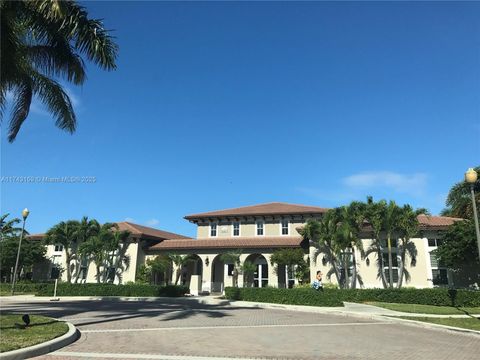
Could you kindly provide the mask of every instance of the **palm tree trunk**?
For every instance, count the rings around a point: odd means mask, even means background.
[[[344,273],[345,277],[344,282],[344,288],[347,289],[349,288],[349,284],[348,269],[348,263],[347,258],[345,255],[344,262]]]
[[[354,289],[356,288],[357,276],[356,259],[355,250],[356,249],[352,248],[353,264],[352,279],[351,284],[351,288]]]
[[[399,270],[399,277],[398,281],[397,288],[401,288],[402,287],[404,272],[405,256],[405,252],[404,247],[402,247],[401,254],[401,262]]]
[[[389,233],[388,238],[388,252],[389,270],[389,287],[392,288],[393,288],[393,268],[392,251],[391,240],[391,236]]]
[[[383,254],[380,248],[379,248],[377,252],[377,255],[380,260],[380,271],[382,283],[384,288],[387,288],[387,279],[385,275],[384,269]]]
[[[96,275],[97,283],[100,283],[100,278],[101,274],[100,267],[97,263],[96,265]]]
[[[71,255],[69,251],[65,248],[66,256],[66,266],[67,282],[70,283],[71,283],[71,268],[70,270]]]

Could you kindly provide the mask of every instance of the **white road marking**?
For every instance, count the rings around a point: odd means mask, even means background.
[[[150,354],[133,354],[111,353],[98,353],[76,352],[62,351],[58,351],[48,354],[54,356],[78,357],[87,358],[105,358],[128,359],[150,359],[173,360],[193,360],[191,359],[200,360],[233,360],[237,359],[246,360],[254,360],[260,358],[234,358],[230,357],[226,358],[222,357],[215,357],[193,356],[164,355]]]
[[[369,322],[367,323],[341,323],[319,324],[287,324],[265,325],[242,325],[234,326],[236,325],[224,326],[209,326],[187,327],[170,327],[148,328],[140,328],[110,329],[84,329],[86,330],[80,329],[80,333],[97,333],[120,332],[134,332],[157,331],[166,331],[189,330],[214,329],[231,329],[254,328],[274,328],[297,327],[317,327],[340,326],[352,326],[375,325],[386,325],[391,323],[381,322]]]

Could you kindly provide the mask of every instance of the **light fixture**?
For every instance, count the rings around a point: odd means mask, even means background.
[[[205,262],[205,263],[208,268],[209,264],[209,258],[207,255]]]
[[[480,256],[480,229],[477,212],[475,194],[474,190],[478,177],[477,171],[474,168],[470,168],[466,171],[465,176],[465,182],[469,184],[470,185],[470,189],[472,201],[473,213],[474,220],[476,233],[479,256]]]
[[[367,257],[366,261],[366,265],[369,266],[370,266],[370,261],[368,257]]]

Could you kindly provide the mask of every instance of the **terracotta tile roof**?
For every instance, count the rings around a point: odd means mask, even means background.
[[[117,223],[119,230],[124,231],[129,231],[132,235],[137,236],[142,238],[165,239],[181,239],[188,238],[187,236],[165,231],[157,229],[128,222],[119,222]]]
[[[419,224],[421,229],[442,229],[446,228],[451,225],[457,221],[460,221],[464,219],[442,216],[434,216],[424,215],[420,215],[418,216]]]
[[[225,249],[232,248],[240,248],[244,249],[253,248],[275,248],[296,247],[300,247],[302,241],[302,237],[271,237],[265,236],[267,237],[248,237],[228,238],[206,239],[202,239],[198,240],[194,239],[172,240],[165,240],[158,244],[151,246],[148,250],[172,250],[203,249],[216,249],[221,248]]]
[[[37,233],[39,234],[30,234],[26,236],[27,239],[32,240],[43,240],[43,238],[44,238],[46,234],[42,233]]]
[[[138,237],[144,239],[159,240],[172,239],[184,239],[188,238],[187,236],[165,231],[157,229],[128,222],[117,222],[118,227],[120,231],[129,231],[133,236]],[[35,240],[42,240],[47,234],[33,234],[27,236],[28,239]]]
[[[222,210],[195,214],[185,216],[185,219],[190,220],[213,217],[238,216],[243,216],[248,215],[252,216],[271,215],[309,214],[319,214],[324,213],[329,209],[313,206],[309,206],[285,203],[277,202],[271,202],[273,203],[268,203]]]

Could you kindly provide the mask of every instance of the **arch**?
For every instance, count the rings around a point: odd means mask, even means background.
[[[193,255],[189,255],[190,261],[184,266],[183,266],[181,274],[181,281],[182,285],[186,285],[190,284],[190,280],[192,275],[199,275],[201,279],[203,272],[203,262],[201,258],[196,254],[191,254]]]
[[[216,255],[211,264],[211,293],[223,293],[225,277],[225,263],[221,259],[221,254]]]
[[[269,278],[268,276],[269,272],[269,265],[264,255],[258,253],[254,253],[246,257],[244,264],[248,262],[252,263],[255,267],[255,271],[253,273],[244,271],[244,283],[246,287],[264,287],[268,286],[268,282]]]

